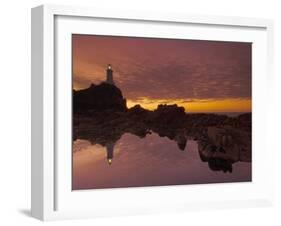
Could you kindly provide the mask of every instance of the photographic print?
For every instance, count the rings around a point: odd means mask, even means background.
[[[235,182],[250,182],[252,178],[252,63],[252,44],[247,42],[235,42],[155,38],[130,37],[72,34],[72,124],[73,128],[72,159],[72,190],[111,188],[218,183]]]

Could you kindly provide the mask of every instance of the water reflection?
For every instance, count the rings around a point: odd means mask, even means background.
[[[231,127],[211,127],[189,130],[183,130],[179,129],[175,130],[154,128],[147,130],[140,129],[135,132],[127,132],[119,133],[113,130],[114,128],[106,133],[96,133],[88,127],[74,133],[73,166],[73,189],[109,188],[120,187],[184,184],[251,181],[251,136],[247,133]]]
[[[108,143],[107,145],[106,143],[107,158],[108,164],[111,165],[113,157],[114,147],[115,144],[113,143]]]

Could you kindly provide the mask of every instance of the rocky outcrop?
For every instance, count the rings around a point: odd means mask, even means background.
[[[152,123],[155,125],[165,127],[173,128],[177,128],[182,127],[185,121],[186,117],[185,109],[182,107],[177,106],[176,104],[172,105],[164,105],[160,104],[162,105],[158,105],[157,109],[153,111],[153,113],[151,119]]]
[[[244,162],[251,162],[251,133],[247,132],[247,131],[231,127],[232,126],[225,126],[223,127],[208,127],[206,136],[202,139],[198,141],[198,150],[202,161],[208,162],[210,169],[218,171],[228,172],[232,172],[232,164],[239,161]]]
[[[115,85],[104,82],[98,85],[92,84],[89,88],[77,91],[73,90],[73,109],[74,113],[86,114],[90,112],[110,110],[123,112],[127,110],[126,104],[126,100],[123,96],[121,90]]]

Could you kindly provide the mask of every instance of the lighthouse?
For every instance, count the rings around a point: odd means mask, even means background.
[[[111,64],[108,64],[106,72],[106,82],[112,85],[114,85],[113,76],[113,72]]]

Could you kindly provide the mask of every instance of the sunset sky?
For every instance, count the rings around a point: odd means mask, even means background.
[[[198,40],[182,40],[147,38],[122,37],[87,35],[72,35],[73,59],[73,85],[75,90],[86,88],[92,83],[98,84],[106,79],[106,68],[108,64],[112,65],[115,84],[122,90],[123,95],[127,100],[127,106],[131,107],[138,103],[147,109],[155,109],[158,104],[177,104],[186,108],[186,112],[251,112],[251,43],[231,42],[202,41]]]

